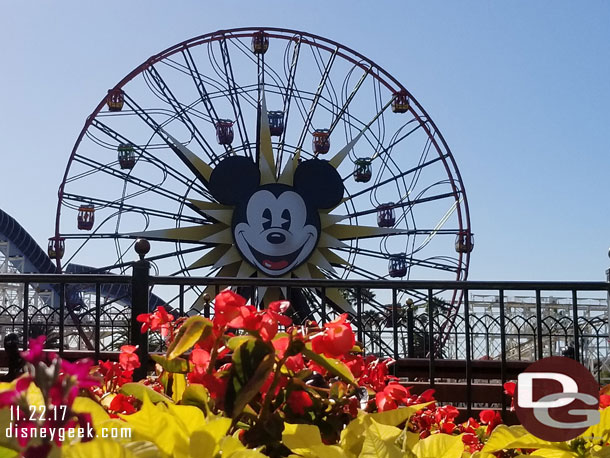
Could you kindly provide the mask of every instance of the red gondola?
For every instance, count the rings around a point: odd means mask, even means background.
[[[329,131],[328,129],[316,129],[313,134],[313,149],[315,154],[327,154],[330,148]]]
[[[106,101],[109,111],[116,112],[121,111],[124,105],[124,92],[120,89],[110,89],[108,93]]]
[[[355,162],[354,178],[356,182],[360,182],[365,183],[371,180],[372,175],[371,158],[358,158]]]
[[[79,207],[79,212],[77,218],[77,225],[79,230],[91,230],[93,226],[94,222],[94,217],[95,209],[93,205],[89,204],[84,204]]]

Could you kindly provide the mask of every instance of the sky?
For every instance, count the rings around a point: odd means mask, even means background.
[[[0,78],[0,127],[3,191],[0,195],[0,207],[19,221],[43,247],[53,232],[58,189],[73,145],[87,118],[109,89],[151,55],[189,38],[220,29],[247,26],[273,26],[301,30],[333,39],[367,56],[400,80],[426,109],[451,148],[465,184],[476,245],[471,258],[469,278],[480,280],[604,280],[610,242],[610,136],[610,2],[599,0],[580,2],[558,0],[385,2],[343,1],[248,1],[214,2],[183,0],[173,2],[150,0],[87,2],[69,0],[41,1],[0,0],[0,41],[3,45]]]

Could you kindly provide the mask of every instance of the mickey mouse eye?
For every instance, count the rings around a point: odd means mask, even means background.
[[[270,228],[272,223],[272,216],[270,208],[266,208],[263,212],[262,217],[263,217],[263,221],[262,225],[264,231]]]
[[[291,215],[289,209],[284,209],[280,217],[284,220],[281,224],[282,229],[287,230],[289,230],[291,222]]]

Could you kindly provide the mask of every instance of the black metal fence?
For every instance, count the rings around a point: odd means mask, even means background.
[[[474,361],[492,361],[498,372],[492,378],[501,383],[511,378],[511,362],[532,361],[547,356],[563,354],[579,360],[593,372],[601,383],[610,383],[610,365],[607,307],[601,307],[610,290],[608,282],[483,282],[268,279],[244,279],[149,276],[148,261],[134,262],[133,275],[76,275],[0,274],[0,338],[9,333],[20,334],[25,348],[29,338],[42,334],[48,335],[48,345],[62,353],[69,350],[87,350],[97,358],[102,352],[116,350],[125,343],[139,344],[142,358],[148,350],[161,350],[164,342],[151,340],[139,333],[138,314],[147,312],[162,299],[176,315],[214,315],[214,295],[229,284],[256,302],[269,290],[294,301],[294,320],[314,319],[320,323],[330,321],[347,309],[365,353],[401,360],[425,360],[428,368],[426,376],[409,377],[408,369],[399,375],[433,384],[447,380],[464,381],[469,388],[479,378]],[[449,376],[439,369],[441,361],[462,361],[464,374]],[[510,298],[516,295],[531,295],[533,300],[526,304]],[[552,294],[563,299],[550,304],[547,295]],[[490,298],[483,302],[474,299],[475,293]],[[338,292],[346,300],[342,307],[337,298]]]

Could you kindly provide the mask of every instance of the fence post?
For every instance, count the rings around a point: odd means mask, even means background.
[[[406,303],[407,309],[406,314],[407,312],[407,331],[408,339],[407,348],[408,358],[415,358],[414,343],[414,329],[415,325],[414,320],[413,301],[409,298]]]
[[[135,250],[141,259],[133,263],[132,272],[132,290],[131,301],[132,305],[131,316],[131,344],[138,346],[137,353],[141,363],[141,367],[135,370],[133,376],[134,380],[139,380],[146,377],[149,358],[148,343],[148,332],[144,333],[140,333],[141,324],[137,320],[138,315],[149,312],[149,289],[150,279],[149,275],[150,263],[144,259],[150,249],[150,245],[148,241],[144,239],[137,239],[135,246]]]

